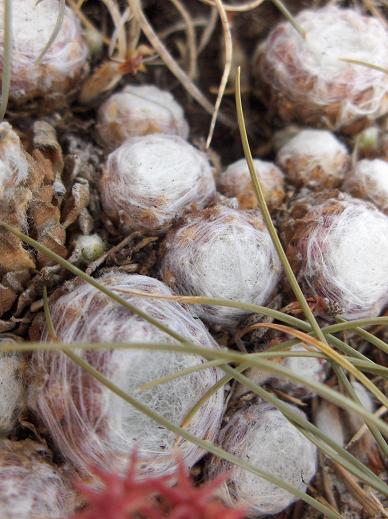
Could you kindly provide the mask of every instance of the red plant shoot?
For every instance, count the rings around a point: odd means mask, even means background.
[[[77,488],[87,502],[87,507],[75,515],[70,519],[215,519],[244,519],[245,511],[240,508],[229,509],[214,497],[215,490],[226,480],[225,474],[200,487],[195,487],[181,458],[179,458],[176,473],[171,476],[154,477],[141,480],[136,479],[137,454],[135,450],[131,456],[128,472],[125,477],[96,468],[93,472],[102,484],[102,488],[97,490],[84,484],[76,484]]]

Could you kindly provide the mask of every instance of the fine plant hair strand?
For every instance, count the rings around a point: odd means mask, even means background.
[[[49,39],[44,47],[38,56],[35,62],[37,64],[39,64],[52,44],[53,44],[59,33],[64,19],[65,13],[65,4],[66,0],[59,0],[59,8],[57,20],[51,35]],[[44,1],[40,0],[38,1]]]

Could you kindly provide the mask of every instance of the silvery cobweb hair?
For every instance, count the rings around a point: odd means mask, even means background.
[[[302,37],[289,22],[281,23],[274,28],[263,45],[259,46],[254,62],[254,70],[258,77],[259,88],[261,80],[265,82],[270,92],[270,101],[279,115],[285,120],[298,119],[306,124],[324,126],[334,130],[343,129],[356,133],[362,125],[362,119],[375,119],[387,112],[388,76],[383,72],[364,66],[343,61],[343,57],[362,61],[388,68],[388,56],[386,50],[388,43],[388,34],[382,22],[377,18],[363,15],[354,9],[343,9],[332,5],[316,10],[303,10],[294,18],[306,34]]]
[[[329,188],[339,186],[343,180],[349,164],[350,158],[346,148],[332,133],[326,130],[306,129],[300,131],[280,148],[277,155],[277,162],[284,172],[289,180],[298,187],[304,186],[313,189]]]
[[[0,207],[15,195],[15,189],[25,181],[27,180],[29,169],[28,161],[19,137],[8,122],[1,122],[0,127]]]
[[[290,226],[286,240],[288,256],[307,295],[322,298],[327,304],[328,314],[324,310],[322,316],[342,315],[347,320],[379,315],[388,302],[388,217],[375,208],[372,204],[342,194],[337,198],[329,198],[325,201],[314,206],[306,205],[307,211],[304,216],[300,214],[295,219],[291,218],[285,227]],[[296,215],[298,212],[298,203],[296,203]]]
[[[224,449],[262,470],[275,476],[292,485],[302,491],[306,490],[308,484],[315,474],[317,466],[317,455],[315,446],[310,442],[276,409],[265,403],[255,403],[247,407],[239,410],[232,415],[219,434],[218,443]],[[226,472],[229,474],[229,479],[221,488],[219,495],[228,505],[240,505],[248,509],[248,517],[260,517],[266,515],[272,515],[280,512],[296,501],[295,497],[286,491],[267,481],[239,467],[219,458],[211,457],[207,465],[207,472],[211,478]],[[304,413],[294,406],[290,406],[292,410],[305,417]]]
[[[175,220],[194,208],[205,208],[215,198],[215,184],[210,163],[206,156],[183,139],[174,135],[152,134],[146,136],[128,139],[108,157],[100,183],[100,192],[104,210],[109,217],[125,231],[139,230],[157,232],[169,229]]]
[[[69,515],[74,512],[76,504],[75,495],[64,475],[47,460],[49,456],[47,449],[38,443],[28,440],[13,442],[4,440],[0,444],[0,502],[1,518],[6,519],[26,519],[39,518],[60,519]]]
[[[374,160],[363,159],[356,163],[355,165],[346,177],[342,188],[353,196],[368,200],[374,203],[379,209],[388,214],[388,162],[381,159],[372,159]]]
[[[106,147],[114,149],[120,146],[127,138],[157,133],[177,135],[184,139],[188,139],[189,127],[181,107],[170,93],[152,85],[127,85],[119,92],[113,94],[99,107],[97,129],[99,136]]]
[[[23,356],[15,353],[0,352],[0,436],[5,435],[12,431],[17,422],[18,416],[25,406],[25,383],[23,375],[25,370],[25,362]],[[3,342],[10,342],[10,339],[0,338],[0,349]]]
[[[243,209],[253,209],[258,207],[258,203],[254,188],[252,183],[248,165],[245,159],[240,159],[227,167],[217,178],[217,187],[221,193],[229,197],[236,197],[239,203],[239,207]],[[260,180],[266,202],[270,210],[274,210],[280,206],[285,196],[284,187],[284,176],[281,170],[274,164],[270,162],[257,159],[252,159],[256,173]]]
[[[38,3],[34,0],[17,0],[12,11],[12,26],[13,30],[11,84],[10,98],[16,103],[21,104],[31,99],[44,96],[53,97],[57,94],[66,94],[80,77],[88,56],[88,51],[86,43],[83,38],[81,28],[78,19],[70,8],[65,7],[65,15],[59,33],[39,64],[36,60],[47,43],[55,26],[59,11],[59,0],[43,0]],[[4,1],[0,8],[0,68],[2,68],[4,21]]]
[[[125,471],[132,449],[137,446],[140,458],[139,469],[141,475],[160,475],[170,473],[176,465],[175,446],[181,450],[185,462],[190,468],[205,453],[194,445],[175,435],[132,407],[77,366],[62,353],[34,352],[30,365],[32,377],[36,376],[29,388],[29,403],[39,420],[49,432],[61,454],[83,473],[88,473],[93,466],[109,466],[112,470]],[[203,370],[141,392],[136,389],[143,384],[188,367],[199,365],[204,361],[200,357],[170,352],[162,352],[138,349],[113,349],[115,350],[77,352],[87,361],[121,388],[175,424],[180,425],[187,414],[202,395],[220,379],[220,371],[216,369]],[[177,342],[141,318],[134,315],[88,284],[82,283],[50,304],[52,317],[59,339],[65,343],[78,342],[118,342],[175,343]],[[161,282],[149,277],[113,271],[104,275],[99,281],[145,312],[194,344],[213,349],[218,347],[200,320],[194,319],[185,308],[174,302],[162,301],[132,296],[128,291],[134,290],[172,295],[170,290]],[[224,404],[223,390],[219,390],[201,408],[187,426],[187,430],[199,438],[213,439],[218,432]],[[46,331],[41,339],[47,340]]]
[[[281,266],[269,234],[259,213],[254,211],[240,211],[224,206],[219,205],[187,218],[187,222],[175,231],[171,231],[166,239],[161,268],[162,279],[178,294],[226,298],[248,303],[265,304],[272,294],[280,278]],[[207,305],[199,305],[191,308],[203,319],[212,325],[233,328],[248,312],[239,309]]]

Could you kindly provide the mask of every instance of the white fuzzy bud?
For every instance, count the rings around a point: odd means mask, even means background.
[[[65,7],[65,15],[59,33],[39,64],[37,58],[49,40],[56,23],[59,12],[59,0],[43,0],[38,3],[34,0],[19,0],[13,3],[12,16],[12,26],[13,30],[11,84],[10,98],[18,104],[23,103],[33,98],[46,96],[51,97],[66,94],[79,78],[87,60],[88,52],[87,46],[82,37],[80,25],[77,18],[70,8]],[[3,12],[4,4],[2,1],[0,9],[0,56],[3,56],[4,16]],[[0,58],[0,67],[2,68],[2,58]]]
[[[304,217],[295,220],[293,233],[288,236],[288,255],[307,295],[322,298],[327,302],[331,314],[341,315],[346,319],[354,319],[378,315],[388,302],[388,217],[375,208],[372,204],[343,195],[341,200],[331,199],[310,209]]]
[[[307,129],[301,131],[287,142],[279,151],[277,155],[277,162],[286,174],[290,181],[299,187],[304,186],[313,189],[318,189],[335,187],[341,184],[349,165],[350,158],[345,146],[329,131],[321,130]]]
[[[124,230],[164,231],[171,227],[175,219],[190,211],[191,208],[204,208],[215,197],[215,185],[211,165],[204,154],[179,137],[160,134],[153,134],[147,136],[129,139],[109,155],[100,184],[100,192],[104,209],[108,216]]]
[[[265,44],[259,48],[255,60],[255,69],[258,79],[266,83],[270,92],[270,100],[281,117],[287,120],[297,119],[307,124],[325,126],[331,129],[345,129],[352,132],[359,131],[363,119],[375,119],[387,112],[388,77],[385,73],[366,66],[345,62],[343,58],[361,61],[388,68],[388,34],[384,25],[379,19],[369,16],[364,16],[354,9],[342,9],[331,5],[317,10],[303,10],[294,18],[306,34],[302,37],[289,22],[280,23],[270,34]]]
[[[217,180],[217,186],[220,192],[229,197],[236,197],[239,202],[239,207],[243,209],[251,209],[259,207],[257,199],[246,160],[242,159],[230,164],[225,171],[221,173]],[[260,180],[266,202],[272,211],[280,206],[285,196],[284,187],[284,175],[276,165],[270,162],[254,159],[253,162],[257,176]]]
[[[317,456],[315,446],[311,443],[277,410],[264,403],[253,405],[245,409],[237,411],[229,420],[219,435],[218,442],[224,449],[262,470],[275,476],[292,485],[302,491],[306,490],[308,484],[315,474],[317,466]],[[297,500],[293,495],[271,483],[237,466],[216,458],[211,458],[208,465],[208,471],[211,478],[226,472],[229,476],[229,481],[222,486],[219,493],[220,497],[229,505],[240,505],[248,508],[250,516],[254,517],[279,513]],[[305,417],[304,413],[291,405],[290,407],[301,416]]]
[[[53,519],[60,519],[73,513],[76,505],[75,495],[62,473],[47,461],[47,448],[29,440],[17,442],[3,441],[0,445],[0,507],[2,519],[36,519],[40,518]]]
[[[378,159],[371,160],[365,159],[358,162],[347,176],[343,185],[343,189],[352,195],[361,198],[371,201],[384,212],[388,214],[388,162]]]
[[[121,91],[110,96],[101,106],[98,112],[98,120],[97,131],[105,146],[111,149],[119,147],[127,138],[147,135],[154,133],[170,134],[179,136],[184,139],[188,139],[189,128],[184,116],[183,110],[170,93],[151,85],[138,86],[134,85],[128,85]]]
[[[168,235],[165,245],[165,254],[162,261],[161,272],[163,280],[179,294],[226,298],[247,303],[264,304],[268,301],[276,286],[281,274],[281,265],[260,213],[234,210],[225,206],[217,206],[204,211],[200,215],[191,217],[186,224]],[[194,306],[194,312],[210,324],[233,328],[248,313],[239,309],[204,305]]]
[[[48,430],[61,454],[82,472],[87,473],[96,465],[124,472],[127,466],[132,449],[137,445],[141,462],[139,469],[141,474],[167,474],[173,470],[176,462],[174,447],[180,447],[185,463],[190,467],[203,456],[204,452],[153,421],[107,389],[61,353],[34,352],[31,362],[31,373],[38,375],[29,388],[29,402],[39,419]],[[139,386],[164,376],[203,362],[200,357],[170,352],[151,351],[139,348],[101,351],[81,351],[77,353],[115,383],[120,388],[178,426],[201,396],[220,379],[220,372],[215,369],[203,370],[139,393]],[[176,343],[176,341],[147,322],[131,313],[88,284],[82,283],[68,293],[63,295],[51,305],[52,318],[60,340],[66,343],[77,342],[109,342]],[[196,345],[216,349],[217,345],[201,322],[195,319],[180,304],[132,296],[121,290],[134,290],[172,295],[170,290],[161,282],[149,277],[112,272],[100,277],[100,282],[143,311]],[[212,441],[218,432],[223,411],[223,390],[219,390],[201,408],[187,426],[187,430],[198,437]]]
[[[9,340],[0,338],[0,435],[5,435],[9,433],[16,424],[18,415],[25,406],[25,386],[23,376],[25,369],[25,363],[23,357],[17,354],[1,352],[1,342],[9,342]]]
[[[86,262],[92,262],[96,260],[101,257],[104,252],[106,248],[105,243],[102,239],[98,234],[94,234],[90,235],[82,235],[77,238],[75,245],[75,252],[79,254],[82,259]]]

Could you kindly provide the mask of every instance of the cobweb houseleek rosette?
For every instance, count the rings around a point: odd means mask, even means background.
[[[168,234],[164,244],[161,271],[162,278],[177,294],[228,298],[249,303],[264,304],[268,302],[275,289],[281,274],[280,262],[260,214],[256,211],[238,211],[225,206],[218,205],[187,218],[183,225]],[[239,309],[208,305],[198,305],[193,309],[200,317],[213,326],[233,329],[247,313]]]
[[[47,429],[60,453],[83,473],[88,474],[93,466],[103,466],[107,464],[121,473],[125,471],[132,449],[137,445],[139,454],[139,469],[144,476],[170,474],[176,463],[174,448],[179,446],[186,464],[190,467],[204,455],[202,450],[160,426],[113,394],[63,354],[42,351],[33,353],[30,365],[32,381],[29,387],[29,404],[43,427]],[[59,340],[65,343],[82,342],[177,342],[143,319],[129,312],[86,283],[79,283],[67,290],[51,303],[51,312],[54,326]],[[199,357],[189,357],[178,352],[165,352],[136,349],[100,351],[81,351],[80,356],[130,395],[136,394],[138,387],[156,378],[189,366],[199,365],[203,360]],[[178,426],[200,394],[205,392],[220,379],[220,372],[214,368],[195,373],[159,388],[154,388],[139,394],[139,400]],[[217,345],[201,322],[195,319],[179,304],[172,302],[157,302],[136,299],[136,305],[149,315],[195,344],[214,349]],[[213,439],[218,432],[224,404],[222,388],[203,407],[200,412],[188,426],[188,430],[199,438]],[[99,281],[114,291],[125,288],[129,290],[159,291],[165,294],[171,293],[163,283],[152,278],[113,271],[104,275]],[[129,302],[134,302],[135,296],[122,295]],[[48,338],[46,330],[42,335],[43,340]]]
[[[217,178],[217,187],[220,192],[228,197],[236,197],[239,203],[240,209],[254,209],[259,207],[247,164],[245,159],[240,159],[228,166]],[[254,158],[254,164],[256,172],[261,182],[267,204],[271,211],[276,210],[282,203],[285,197],[284,173],[273,163]]]
[[[276,409],[265,403],[254,403],[239,410],[232,414],[219,434],[218,442],[224,449],[277,476],[304,491],[315,474],[317,467],[317,454],[316,447],[311,443]],[[280,488],[222,460],[212,457],[208,462],[206,468],[210,477],[215,477],[225,471],[229,471],[229,480],[220,488],[219,495],[228,505],[237,506],[245,506],[248,510],[248,517],[258,517],[279,513],[295,501],[292,495]],[[296,408],[292,408],[303,417],[304,413]]]
[[[353,196],[359,198],[372,202],[382,211],[388,215],[388,164],[387,160],[377,159],[370,160],[364,159],[357,162],[346,177],[342,189],[349,193]]]
[[[43,0],[37,4],[34,0],[18,0],[13,6],[11,19],[13,39],[12,44],[10,98],[11,102],[17,105],[22,105],[31,100],[44,98],[46,104],[54,106],[61,104],[68,93],[75,87],[87,68],[88,51],[78,19],[70,8],[65,7],[64,16],[58,34],[42,57],[41,53],[49,41],[56,25],[59,12],[59,0]],[[3,7],[0,7],[0,37],[4,32],[4,24]],[[0,41],[0,67],[2,70],[3,41],[1,36]]]
[[[120,91],[111,95],[99,108],[98,115],[97,133],[104,145],[111,150],[118,148],[127,138],[142,136],[154,133],[160,133],[180,136],[184,139],[188,139],[189,129],[182,108],[170,93],[152,85],[127,85]]]
[[[99,185],[102,204],[105,212],[123,233],[138,230],[145,232],[164,232],[173,226],[175,221],[194,208],[201,209],[212,203],[215,196],[215,185],[211,166],[207,156],[180,137],[170,135],[153,134],[126,140],[123,144],[108,156]]]
[[[286,121],[298,120],[305,124],[356,133],[371,121],[386,113],[388,109],[388,76],[381,70],[345,61],[350,58],[356,61],[368,62],[386,69],[388,65],[388,57],[386,51],[388,43],[388,34],[382,22],[377,18],[363,15],[354,9],[344,9],[333,6],[328,6],[315,10],[303,10],[294,18],[303,29],[304,35],[299,34],[289,22],[280,23],[272,31],[265,42],[259,46],[253,61],[253,69],[257,79],[258,92],[277,114]]]
[[[331,132],[325,130],[305,129],[299,132],[282,146],[277,153],[276,161],[290,182],[298,187],[307,187],[314,190],[337,187],[341,184],[349,167],[350,161],[350,157],[345,145],[340,142]]]
[[[69,480],[64,471],[55,466],[50,460],[51,455],[45,446],[31,440],[15,441],[2,440],[0,444],[0,501],[1,517],[5,519],[28,519],[42,517],[53,519],[60,519],[74,512],[77,502],[76,495],[70,484]]]
[[[318,301],[325,302],[317,310],[321,316],[330,319],[337,315],[349,320],[379,315],[388,302],[388,217],[368,202],[353,198],[346,194],[334,191],[327,191],[315,195],[309,194],[301,196],[292,203],[287,217],[281,225],[283,240],[287,247],[287,253],[291,264],[307,296],[315,297]]]

